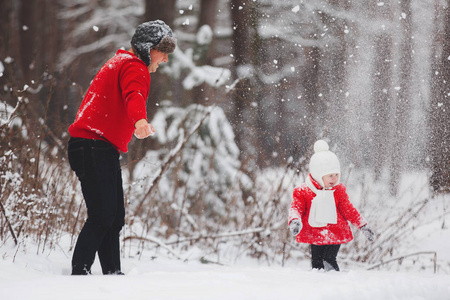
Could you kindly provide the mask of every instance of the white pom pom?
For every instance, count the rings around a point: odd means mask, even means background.
[[[329,145],[323,140],[319,140],[315,142],[314,147],[314,152],[317,153],[323,151],[328,151],[329,149]]]

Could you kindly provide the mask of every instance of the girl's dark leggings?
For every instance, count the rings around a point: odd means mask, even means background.
[[[335,245],[311,245],[312,267],[314,269],[324,269],[324,262],[328,263],[334,270],[339,271],[339,267],[336,261],[337,255],[340,248],[340,244]]]

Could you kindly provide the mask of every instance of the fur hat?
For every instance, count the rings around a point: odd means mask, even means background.
[[[312,155],[309,166],[311,175],[323,188],[324,184],[322,178],[325,175],[337,173],[340,174],[340,163],[337,157],[333,152],[329,151],[329,147],[327,143],[323,140],[317,140],[314,145],[314,155]]]
[[[176,40],[170,27],[160,20],[146,22],[138,26],[131,40],[131,44],[133,49],[138,57],[148,66],[150,65],[151,61],[150,53],[150,49],[154,49],[164,53],[172,54],[175,49],[176,45]]]

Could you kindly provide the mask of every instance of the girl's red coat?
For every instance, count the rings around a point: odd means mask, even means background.
[[[344,185],[340,184],[335,187],[334,195],[337,213],[337,224],[329,224],[323,227],[311,227],[308,222],[309,214],[311,206],[311,202],[316,194],[304,183],[299,187],[295,188],[293,194],[293,199],[289,213],[289,224],[294,219],[301,219],[303,226],[301,232],[296,236],[296,241],[300,243],[305,243],[319,245],[340,244],[349,242],[354,238],[348,222],[359,228],[367,224],[350,202]],[[313,184],[320,189],[320,185],[313,180]]]
[[[128,51],[118,50],[115,56],[105,63],[93,80],[82,102],[74,122],[69,128],[69,132],[72,137],[76,137],[90,139],[98,139],[107,141],[114,145],[115,148],[123,152],[127,152],[127,146],[131,139],[135,129],[134,125],[138,120],[147,119],[146,102],[149,93],[150,83],[150,74],[144,62]]]

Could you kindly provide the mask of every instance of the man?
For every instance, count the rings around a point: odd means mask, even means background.
[[[74,122],[69,128],[71,139],[69,140],[68,155],[71,168],[75,171],[80,182],[87,209],[87,219],[77,240],[72,259],[72,275],[90,275],[96,252],[98,254],[103,274],[121,274],[119,233],[124,224],[125,213],[121,171],[118,151],[127,152],[127,147],[134,133],[136,137],[142,139],[154,134],[153,126],[147,122],[146,103],[150,86],[150,73],[155,72],[160,64],[168,61],[168,54],[175,50],[176,42],[171,29],[162,21],[158,20],[144,23],[138,26],[132,38],[130,51],[118,50],[115,56],[106,62],[94,78],[82,102]]]

